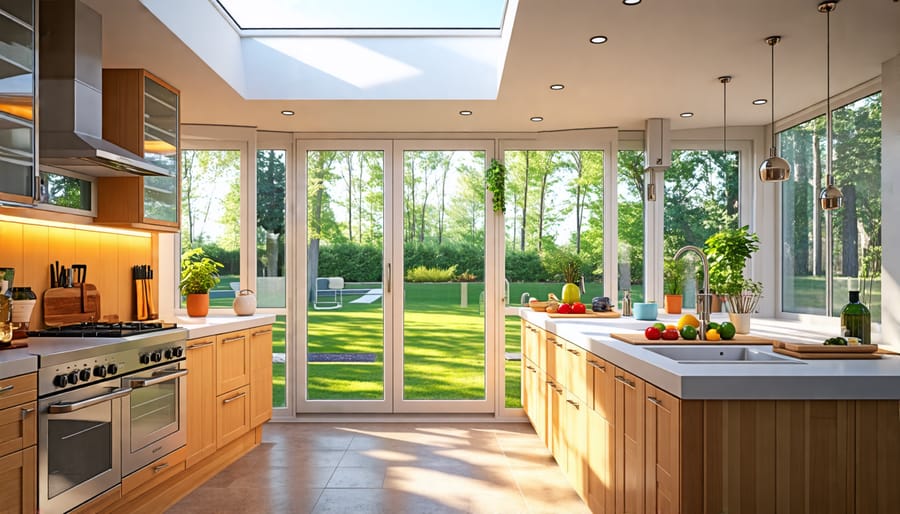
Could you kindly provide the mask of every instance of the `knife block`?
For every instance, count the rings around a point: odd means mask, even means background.
[[[45,291],[43,295],[43,321],[46,326],[56,326],[74,323],[96,321],[101,319],[100,295],[95,285],[89,283],[69,288],[52,288]]]

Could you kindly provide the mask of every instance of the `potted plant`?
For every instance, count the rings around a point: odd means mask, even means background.
[[[581,292],[580,281],[582,273],[583,259],[577,254],[565,249],[556,249],[548,252],[545,256],[544,261],[545,269],[552,275],[561,276],[565,283],[561,292],[561,302],[565,304],[572,304],[580,301]]]
[[[749,232],[749,225],[736,229],[725,229],[709,237],[704,246],[709,262],[710,288],[712,292],[725,298],[729,309],[729,315],[736,327],[738,333],[749,333],[749,315],[755,311],[762,293],[762,284],[743,277],[746,262],[759,248],[759,238],[757,234]]]
[[[186,297],[187,315],[194,317],[203,317],[207,315],[209,308],[209,290],[216,286],[220,280],[218,271],[225,266],[207,257],[201,247],[184,251],[181,258],[181,271],[179,288],[182,295]]]
[[[664,259],[664,307],[667,314],[679,314],[682,312],[683,299],[683,293],[686,277],[686,271],[685,262],[681,260],[676,260],[671,258]]]

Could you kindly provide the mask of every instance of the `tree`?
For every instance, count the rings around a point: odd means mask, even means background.
[[[265,254],[263,261],[265,277],[284,276],[281,272],[283,249],[283,239],[285,232],[285,152],[280,150],[262,150],[257,153],[257,225],[260,235],[264,238]]]

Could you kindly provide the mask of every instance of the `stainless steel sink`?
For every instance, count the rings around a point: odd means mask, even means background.
[[[753,348],[739,347],[707,346],[703,347],[689,346],[662,346],[645,348],[647,350],[680,363],[692,363],[713,364],[717,363],[728,364],[743,363],[752,364],[805,364],[804,362],[787,357]]]

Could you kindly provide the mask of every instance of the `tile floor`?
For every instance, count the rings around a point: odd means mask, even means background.
[[[565,476],[529,425],[504,423],[490,424],[352,423],[344,424],[297,423],[270,423],[265,426],[263,443],[169,509],[170,514],[203,513],[295,513],[332,514],[405,513],[426,514],[471,512],[476,513],[585,513],[589,510],[569,485]]]

